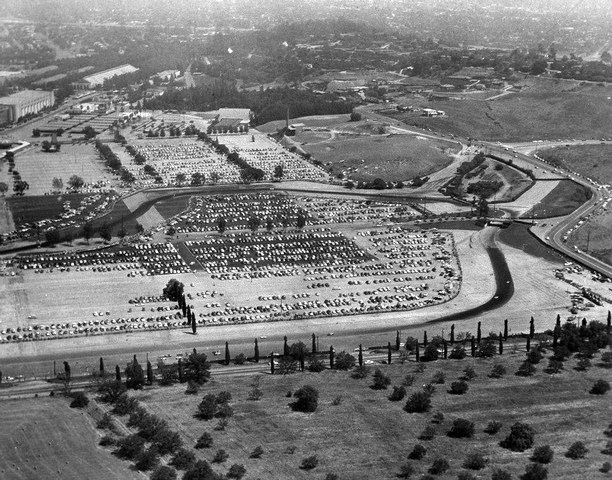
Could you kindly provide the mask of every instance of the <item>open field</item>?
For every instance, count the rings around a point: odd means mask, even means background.
[[[61,151],[52,153],[44,152],[38,147],[34,146],[27,151],[17,154],[15,160],[15,168],[29,185],[26,195],[43,195],[53,191],[51,182],[54,177],[62,179],[64,184],[64,189],[68,189],[68,180],[73,175],[78,175],[86,182],[83,191],[90,191],[87,186],[100,182],[106,187],[118,185],[117,178],[108,171],[92,144],[62,144]],[[0,173],[0,181],[7,181],[2,179],[7,173],[4,167]],[[8,182],[11,189],[12,189],[12,182]]]
[[[449,144],[411,135],[395,135],[377,136],[357,136],[349,137],[338,136],[333,141],[303,145],[303,149],[312,154],[315,159],[332,167],[334,173],[344,172],[345,176],[357,181],[370,181],[378,177],[388,181],[407,181],[418,175],[422,176],[427,175],[442,168],[451,163]]]
[[[608,263],[612,261],[612,245],[610,241],[610,236],[612,232],[612,213],[607,209],[598,209],[596,213],[583,223],[579,228],[575,228],[569,236],[567,242],[570,245],[574,245],[582,251],[586,252],[596,258]]]
[[[391,386],[400,385],[407,375],[415,375],[414,384],[407,388],[409,395],[420,390],[422,385],[431,382],[435,372],[442,371],[446,377],[446,384],[436,385],[431,412],[423,414],[409,414],[403,411],[405,401],[389,402],[389,390],[371,390],[372,378],[353,380],[347,372],[300,373],[286,376],[261,376],[258,384],[264,395],[260,401],[247,401],[253,377],[217,377],[203,389],[203,393],[230,392],[234,414],[224,432],[212,431],[216,421],[195,420],[194,415],[202,394],[195,396],[184,395],[185,386],[154,389],[135,394],[154,414],[166,419],[172,428],[180,432],[187,446],[193,446],[203,432],[209,432],[214,439],[211,449],[195,450],[197,457],[211,461],[217,449],[224,449],[230,454],[226,465],[238,463],[245,465],[249,478],[288,479],[322,478],[328,472],[335,472],[341,480],[349,479],[394,478],[415,444],[419,443],[427,448],[425,459],[410,462],[418,472],[425,473],[435,458],[446,458],[450,464],[449,471],[438,477],[445,480],[456,479],[467,454],[478,452],[488,459],[486,467],[478,472],[480,478],[489,478],[493,468],[505,468],[516,478],[523,473],[533,449],[518,454],[498,446],[515,422],[527,422],[535,431],[535,446],[550,445],[554,452],[553,462],[547,466],[550,478],[570,480],[606,478],[598,470],[609,457],[601,453],[608,439],[602,433],[609,423],[612,407],[608,397],[587,394],[595,379],[609,377],[609,371],[595,366],[586,372],[574,372],[575,360],[566,361],[564,371],[554,376],[543,372],[548,360],[541,361],[533,377],[526,378],[513,375],[525,356],[507,344],[504,354],[491,360],[474,359],[439,361],[427,364],[424,372],[418,373],[413,360],[405,364],[377,365],[391,380]],[[294,392],[307,383],[319,390],[319,406],[315,414],[292,413],[286,392]],[[478,376],[469,383],[469,391],[463,396],[447,394],[450,383],[458,379],[467,365],[473,366]],[[446,435],[456,418],[464,418],[476,424],[474,438],[454,439]],[[589,450],[584,460],[571,460],[563,456],[570,444],[582,440]],[[302,459],[316,454],[320,464],[311,472],[298,469]],[[504,364],[508,373],[501,379],[488,378],[492,364]],[[482,431],[492,419],[502,423],[502,429],[492,436]],[[417,439],[426,426],[434,427],[435,438],[427,441]],[[265,452],[259,460],[248,456],[259,445]],[[441,424],[432,424],[432,414],[438,412],[445,416]],[[290,446],[295,446],[294,453],[287,453]],[[224,473],[225,465],[214,469]]]
[[[591,191],[585,187],[575,182],[569,180],[559,181],[555,187],[530,210],[524,214],[525,217],[546,218],[567,215],[586,202],[591,196]]]
[[[579,173],[585,177],[593,179],[602,184],[612,184],[612,145],[606,144],[604,145],[586,145],[562,147],[540,150],[537,155],[555,165],[571,171]]]
[[[63,398],[51,399],[43,397],[25,400],[5,400],[0,403],[2,413],[0,419],[0,477],[4,480],[75,480],[142,479],[143,476],[130,469],[128,464],[120,462],[107,451],[97,445],[99,437],[92,420],[85,412],[69,408],[67,401]]]
[[[425,118],[418,113],[389,113],[390,117],[401,120],[408,124],[433,129],[434,131],[493,141],[524,141],[540,139],[575,138],[585,139],[609,137],[609,119],[612,114],[612,105],[608,98],[611,92],[610,88],[593,84],[581,85],[577,82],[552,79],[531,78],[518,82],[523,87],[520,92],[510,94],[490,102],[479,100],[438,100],[432,103],[424,100],[414,99],[414,107],[431,108],[445,111],[446,115],[442,117]]]
[[[303,123],[307,127],[313,128],[320,127],[330,127],[348,122],[350,118],[350,114],[337,114],[335,115],[323,115],[309,116],[290,119],[290,124]],[[286,120],[278,120],[261,125],[257,127],[257,130],[266,133],[273,133],[286,126]]]

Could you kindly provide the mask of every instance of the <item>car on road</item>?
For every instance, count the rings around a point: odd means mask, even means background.
[[[219,350],[214,351],[212,352],[214,356],[218,356],[221,355],[221,351]]]

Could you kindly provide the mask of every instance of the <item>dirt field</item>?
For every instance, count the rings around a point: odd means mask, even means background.
[[[479,100],[440,100],[433,102],[422,101],[420,104],[416,98],[411,102],[416,107],[433,108],[446,111],[445,117],[423,118],[419,113],[394,113],[389,116],[403,121],[408,124],[429,128],[442,133],[452,133],[460,136],[495,141],[523,141],[541,139],[574,138],[585,139],[609,137],[609,119],[612,112],[612,106],[609,100],[610,88],[591,84],[580,86],[578,82],[549,79],[530,79],[517,82],[524,87],[520,92],[511,94],[490,102]]]
[[[62,145],[61,152],[51,153],[42,152],[39,147],[33,147],[27,151],[16,155],[15,168],[29,185],[26,195],[44,195],[52,190],[51,182],[54,177],[61,178],[64,184],[64,188],[68,188],[68,180],[73,174],[82,177],[86,184],[95,183],[99,181],[109,182],[108,186],[113,186],[117,183],[116,179],[105,167],[94,148],[93,144],[85,144],[71,145]],[[0,181],[6,181],[1,178],[8,173],[5,168],[0,173]],[[12,182],[7,182],[12,191]]]
[[[0,419],[0,477],[4,480],[76,480],[141,479],[145,477],[129,469],[129,465],[112,456],[107,450],[97,446],[99,436],[91,418],[82,411],[69,408],[67,401],[63,398],[51,399],[42,397],[28,400],[5,400],[0,403],[2,413]]]
[[[596,379],[609,376],[609,371],[595,366],[585,373],[573,371],[576,360],[567,361],[563,373],[552,375],[543,373],[547,360],[540,362],[535,376],[526,378],[513,375],[525,355],[508,345],[503,356],[490,360],[468,358],[462,361],[438,361],[427,365],[423,373],[416,373],[414,360],[405,364],[377,365],[391,380],[391,385],[400,385],[408,373],[415,376],[414,385],[407,388],[409,395],[420,390],[422,385],[431,382],[434,373],[440,371],[446,375],[446,384],[435,386],[431,412],[426,414],[408,414],[402,410],[405,401],[389,402],[389,390],[371,390],[372,378],[353,380],[349,373],[328,371],[320,374],[302,373],[286,376],[262,376],[259,383],[264,397],[259,401],[246,400],[254,377],[216,379],[205,387],[205,393],[231,392],[234,414],[224,432],[212,431],[216,421],[201,421],[193,418],[201,396],[184,396],[184,386],[155,389],[136,394],[155,414],[167,419],[171,426],[181,433],[187,445],[193,445],[203,432],[210,432],[213,438],[213,448],[196,451],[198,457],[210,461],[217,449],[224,448],[229,454],[227,464],[242,463],[251,478],[287,479],[320,478],[328,472],[334,472],[342,479],[394,478],[415,444],[421,443],[428,451],[423,460],[410,462],[418,472],[425,473],[435,458],[447,458],[451,470],[437,478],[456,479],[467,454],[478,452],[488,459],[488,466],[478,472],[480,478],[489,478],[493,468],[499,467],[509,470],[516,479],[523,473],[533,449],[518,454],[502,448],[498,444],[509,432],[510,426],[517,421],[529,424],[535,431],[535,446],[551,445],[555,459],[547,466],[550,478],[566,480],[605,478],[597,470],[610,458],[600,453],[608,440],[602,433],[609,422],[612,406],[606,396],[589,395],[587,391]],[[288,405],[292,400],[285,395],[306,384],[312,385],[319,390],[319,408],[312,414],[293,413]],[[469,383],[469,391],[461,396],[447,394],[450,383],[458,379],[467,365],[473,366],[478,376]],[[475,436],[470,439],[451,439],[446,434],[456,418],[465,418],[475,423]],[[571,460],[563,456],[569,445],[579,439],[590,449],[584,460]],[[302,459],[316,454],[320,464],[311,472],[298,469]],[[501,379],[489,379],[488,375],[494,362],[503,364],[509,373]],[[501,431],[493,436],[482,432],[492,419],[502,423]],[[429,441],[419,440],[418,436],[428,425],[434,428],[435,438]],[[256,446],[262,446],[264,453],[261,459],[250,459],[249,455]],[[441,424],[435,425],[431,420],[434,412],[441,412],[445,416]],[[294,453],[286,453],[290,445],[295,447]],[[217,471],[225,471],[226,466],[217,467]]]

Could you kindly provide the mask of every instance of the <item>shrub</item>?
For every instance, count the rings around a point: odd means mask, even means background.
[[[457,345],[449,352],[448,357],[451,359],[464,359],[467,355],[465,348],[461,345]]]
[[[319,461],[316,455],[312,455],[303,459],[300,465],[300,469],[306,470],[310,470],[316,468],[318,465]]]
[[[537,463],[547,464],[551,462],[553,458],[554,453],[549,445],[544,445],[535,448],[531,457],[530,460]]]
[[[232,398],[231,393],[227,391],[222,391],[216,395],[216,403],[219,405],[226,404],[230,402]]]
[[[423,391],[428,395],[431,397],[435,392],[436,390],[435,386],[432,384],[430,383],[423,386]]]
[[[369,373],[369,368],[364,365],[360,366],[357,366],[353,371],[350,376],[355,379],[362,379],[366,378]]]
[[[209,448],[213,445],[213,439],[209,432],[204,432],[199,438],[196,443],[195,447],[196,449]]]
[[[391,382],[390,378],[383,373],[380,369],[376,369],[374,373],[373,378],[374,383],[371,387],[372,389],[377,390],[387,389]]]
[[[554,374],[558,373],[562,371],[564,367],[563,362],[555,359],[551,358],[545,371],[550,374]]]
[[[481,454],[477,453],[470,453],[466,458],[463,463],[463,467],[468,469],[475,470],[479,470],[484,469],[488,461],[488,460],[484,458]]]
[[[606,393],[610,390],[610,383],[602,379],[598,379],[594,384],[591,389],[589,393],[598,395],[602,395]]]
[[[191,380],[190,380],[185,391],[185,394],[190,395],[194,395],[198,393],[199,392],[199,388],[200,386],[195,382]]]
[[[535,348],[531,348],[529,352],[526,355],[526,361],[532,364],[537,364],[542,360],[543,356],[539,349]]]
[[[431,407],[431,401],[430,397],[427,393],[423,392],[416,392],[411,395],[406,404],[404,410],[409,413],[423,413],[429,411]]]
[[[502,469],[496,468],[492,473],[491,480],[512,480],[512,475],[508,472]]]
[[[431,440],[435,438],[436,431],[435,428],[430,425],[429,425],[425,427],[425,428],[421,433],[418,438],[420,440]]]
[[[531,363],[529,361],[525,360],[520,366],[516,373],[517,376],[522,376],[526,377],[531,376],[536,372],[536,370],[535,366]]]
[[[607,352],[602,353],[601,358],[602,366],[605,368],[612,368],[612,352],[609,351]]]
[[[128,460],[132,460],[138,456],[144,449],[145,439],[140,436],[136,434],[131,435],[127,436],[120,439],[116,442],[117,448],[113,453],[119,457]]]
[[[393,387],[393,391],[388,397],[390,401],[400,401],[404,399],[406,395],[406,388],[403,386],[395,386]]]
[[[432,379],[431,383],[438,384],[444,384],[445,382],[446,376],[444,372],[442,371],[437,371],[434,375]]]
[[[456,395],[461,395],[467,392],[469,387],[468,386],[467,382],[463,381],[464,380],[460,380],[452,383],[450,388],[449,393]]]
[[[524,423],[516,422],[511,428],[511,433],[499,444],[503,447],[513,451],[517,451],[521,452],[530,448],[533,446],[535,433],[532,427]]]
[[[310,372],[317,373],[322,372],[325,368],[324,363],[320,360],[315,360],[317,359],[313,360],[309,363],[308,369]]]
[[[472,474],[469,472],[460,472],[458,475],[457,479],[460,480],[476,480],[476,477]]]
[[[284,452],[286,454],[294,454],[297,449],[298,448],[294,445],[289,445],[291,446],[287,446]]]
[[[341,405],[343,398],[340,394],[333,399],[331,403],[333,406],[337,406]]]
[[[223,463],[229,458],[229,454],[223,449],[219,449],[215,454],[212,461],[215,463]]]
[[[441,424],[444,420],[444,414],[441,412],[436,412],[432,417],[432,423],[439,424]]]
[[[257,446],[251,453],[248,458],[252,458],[257,459],[261,457],[263,455],[264,451],[262,447],[261,446]]]
[[[414,475],[415,471],[414,467],[409,463],[405,463],[400,467],[400,471],[397,475],[398,478],[408,479]]]
[[[464,375],[463,375],[462,379],[466,381],[470,381],[477,377],[477,373],[476,373],[474,368],[470,365],[469,365],[465,367],[463,371]]]
[[[331,473],[327,473],[325,480],[339,480],[339,478],[337,474],[333,473],[329,472]]]
[[[506,369],[504,365],[500,364],[495,364],[497,365],[494,365],[489,376],[491,378],[500,378],[506,374]]]
[[[402,383],[403,386],[410,387],[414,383],[415,377],[414,375],[407,375],[404,379]]]
[[[612,437],[612,424],[611,422],[608,426],[608,428],[603,432],[605,436]]]
[[[445,459],[441,458],[437,458],[439,459],[436,459],[428,470],[428,473],[435,475],[438,475],[443,473],[447,471],[450,467],[449,462]]]
[[[176,470],[172,468],[167,466],[158,466],[153,472],[150,477],[150,480],[177,480],[177,475]]]
[[[138,400],[124,393],[118,397],[114,403],[113,409],[112,411],[117,415],[129,415],[134,412],[139,405]]]
[[[493,435],[497,433],[501,429],[502,425],[502,423],[498,421],[490,421],[487,426],[484,430],[484,432],[490,435]]]
[[[234,359],[234,363],[237,365],[243,365],[246,361],[246,357],[243,353],[239,353]]]
[[[215,431],[223,431],[227,427],[229,423],[227,419],[228,418],[220,418],[214,428]]]
[[[179,448],[175,453],[169,463],[171,465],[175,467],[180,470],[186,470],[190,468],[194,464],[196,460],[195,454],[191,451],[184,448]]]
[[[600,472],[605,473],[611,472],[609,471],[612,470],[612,464],[609,462],[604,462],[601,468],[600,467]]]
[[[84,408],[89,404],[89,400],[87,396],[84,392],[77,392],[72,395],[73,399],[69,406],[72,408]]]
[[[313,387],[309,385],[305,385],[299,389],[295,392],[294,396],[298,400],[291,405],[294,410],[297,411],[308,413],[316,411],[318,404],[318,400],[319,394],[317,390]]]
[[[545,480],[548,475],[547,469],[538,463],[532,463],[526,466],[525,473],[519,478],[522,480]]]
[[[111,415],[107,412],[106,412],[98,422],[96,426],[99,429],[111,429],[114,427],[114,423]]]
[[[408,456],[409,459],[416,460],[420,460],[425,456],[427,451],[425,447],[419,444],[416,444],[413,448],[413,449]]]
[[[218,406],[215,395],[209,394],[204,396],[202,400],[198,406],[198,410],[196,415],[199,419],[209,420],[213,418],[217,412],[217,408]]]
[[[612,441],[608,441],[605,447],[602,451],[601,453],[607,455],[612,455]]]
[[[468,420],[463,418],[459,418],[454,420],[451,429],[448,433],[448,437],[459,438],[471,438],[474,434],[474,424]]]
[[[335,362],[335,368],[339,370],[349,370],[353,368],[356,362],[355,357],[346,351],[342,351],[336,355]]]
[[[113,437],[109,435],[105,435],[100,439],[99,444],[101,446],[110,446],[115,445],[116,442],[115,441],[114,437]]]
[[[578,441],[573,443],[565,454],[566,457],[574,460],[584,458],[588,452],[587,448],[582,441]]]
[[[141,452],[136,458],[135,466],[137,470],[142,471],[148,471],[153,469],[158,466],[159,462],[159,454],[155,446],[152,446],[147,449]]]
[[[239,480],[243,478],[246,473],[246,469],[244,465],[238,464],[233,464],[228,471],[227,475],[227,478]]]
[[[580,371],[585,371],[589,369],[592,365],[592,364],[591,360],[585,357],[579,359],[575,368],[575,370]]]

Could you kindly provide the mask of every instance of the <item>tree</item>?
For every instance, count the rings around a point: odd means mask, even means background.
[[[226,340],[225,347],[225,365],[229,365],[231,358],[229,347],[229,344]]]
[[[84,392],[77,392],[71,395],[73,399],[69,406],[72,408],[84,408],[89,404],[89,400],[87,396]]]
[[[352,122],[356,122],[361,120],[362,119],[362,115],[360,113],[353,111],[352,111],[350,115],[350,121]]]
[[[163,465],[156,468],[150,476],[150,480],[177,480],[177,474],[175,469],[168,466]]]
[[[0,182],[0,193],[3,197],[8,190],[8,186],[6,183],[2,182]]]
[[[191,185],[194,186],[198,186],[202,185],[205,181],[205,175],[200,172],[196,172],[191,175]]]
[[[284,174],[284,172],[283,165],[279,164],[274,169],[274,175],[273,173],[274,178],[275,178],[280,181],[282,178]]]
[[[474,423],[466,419],[460,418],[454,420],[451,428],[447,434],[449,437],[456,438],[471,438],[474,434],[475,428]]]
[[[484,432],[490,435],[493,435],[497,433],[501,429],[503,425],[501,422],[497,421],[490,421],[484,430]]]
[[[63,182],[61,178],[54,177],[52,181],[52,187],[54,191],[61,191],[63,188]]]
[[[448,356],[451,359],[464,359],[467,355],[467,354],[463,345],[457,344],[451,351]]]
[[[406,395],[406,389],[403,385],[401,386],[395,386],[393,387],[393,391],[389,397],[390,402],[391,401],[400,401],[404,399]]]
[[[532,455],[530,459],[531,461],[544,464],[549,464],[552,460],[554,455],[553,451],[549,445],[542,445],[544,446],[539,446],[535,448]]]
[[[61,238],[59,233],[58,230],[53,228],[54,229],[47,230],[45,233],[45,238],[46,242],[50,245],[54,245],[60,242]]]
[[[264,451],[262,447],[261,446],[257,446],[251,453],[249,456],[249,458],[257,459],[261,457],[263,455]]]
[[[111,240],[112,236],[112,231],[109,225],[105,221],[100,227],[99,232],[100,236],[105,242],[109,242]]]
[[[472,453],[467,456],[462,465],[465,468],[473,470],[480,470],[484,468],[489,461],[479,453]]]
[[[297,390],[293,395],[297,400],[293,402],[291,406],[293,410],[302,412],[309,413],[316,411],[318,404],[319,393],[317,389],[309,385],[305,385]]]
[[[504,448],[514,451],[521,452],[530,448],[533,446],[535,433],[532,427],[524,423],[516,422],[511,428],[511,433],[499,444]]]
[[[187,178],[185,173],[179,172],[181,173],[176,174],[175,180],[178,185],[182,185],[186,180],[186,178]]]
[[[213,458],[213,463],[223,463],[229,458],[229,454],[223,449],[218,449]]]
[[[438,475],[443,473],[447,471],[450,467],[449,462],[445,459],[441,458],[437,458],[439,459],[436,459],[428,470],[428,474],[429,473],[433,475]]]
[[[260,219],[257,216],[253,215],[248,219],[248,228],[254,233],[256,232],[259,227],[261,223]]]
[[[77,175],[72,175],[68,181],[68,185],[74,190],[78,190],[83,187],[84,183],[84,182],[83,178]]]
[[[594,383],[594,384],[589,392],[589,393],[597,395],[602,395],[606,393],[610,390],[610,384],[606,380],[600,379]]]
[[[372,389],[377,390],[387,389],[391,382],[391,380],[388,376],[384,375],[382,371],[377,368],[373,375],[373,379],[374,383],[371,387]]]
[[[127,364],[125,371],[126,375],[126,387],[129,389],[134,389],[138,390],[143,388],[145,381],[145,375],[142,366],[137,362],[135,354],[133,361]]]
[[[526,465],[525,472],[520,478],[522,480],[544,480],[548,477],[548,472],[546,468],[539,463],[534,463]]]
[[[209,448],[213,445],[213,439],[209,432],[204,432],[199,438],[196,443],[195,447],[196,449]]]
[[[83,134],[85,139],[88,140],[95,138],[97,134],[96,130],[91,126],[89,125],[85,127],[84,127],[82,131]]]
[[[84,224],[83,229],[83,235],[89,245],[89,240],[90,240],[93,234],[93,227],[92,223],[88,222]]]
[[[182,447],[183,441],[178,433],[167,428],[159,429],[153,436],[152,441],[161,456],[165,455],[172,454]]]
[[[314,456],[310,456],[303,459],[301,465],[300,464],[300,469],[306,470],[310,470],[316,468],[318,465],[319,461],[317,455],[312,455]]]
[[[239,464],[233,464],[228,471],[227,475],[226,476],[231,479],[235,479],[239,480],[243,478],[246,473],[246,469],[243,465]]]
[[[49,152],[51,148],[51,142],[50,142],[47,140],[43,140],[41,143],[41,147],[44,152]]]
[[[182,480],[218,480],[219,478],[212,469],[209,463],[204,460],[199,460],[183,475]]]
[[[120,396],[125,393],[127,389],[120,381],[114,380],[106,380],[101,382],[97,390],[99,398],[102,402],[111,404],[115,403]]]
[[[211,394],[207,394],[202,400],[198,406],[198,410],[196,415],[201,419],[208,420],[212,419],[216,415],[218,407],[217,401],[215,395]]]
[[[526,360],[520,365],[520,366],[516,373],[514,373],[518,376],[532,376],[536,371],[536,367],[530,362]]]
[[[14,191],[16,195],[23,195],[25,191],[29,189],[29,183],[23,180],[18,180],[13,182],[13,191]]]
[[[461,395],[467,392],[469,387],[467,382],[463,380],[457,380],[459,381],[452,382],[451,387],[449,391],[449,393],[456,395]]]
[[[146,442],[144,438],[137,434],[132,434],[117,440],[117,449],[113,453],[119,457],[126,460],[133,460],[144,450],[144,446]]]
[[[183,293],[184,287],[183,283],[173,278],[169,280],[163,290],[163,295],[171,301],[176,302]]]
[[[422,361],[428,362],[437,360],[439,357],[438,347],[436,343],[432,342],[428,342],[426,346],[424,352],[422,356]]]
[[[217,219],[217,229],[220,235],[223,235],[226,230],[227,225],[227,221],[225,217],[219,216]]]
[[[400,471],[397,475],[398,478],[402,478],[407,479],[413,476],[415,472],[415,469],[412,464],[408,463],[405,463],[400,467]]]
[[[297,228],[301,230],[303,229],[306,224],[306,217],[303,212],[300,211],[297,216],[296,223]]]
[[[423,413],[429,411],[431,407],[431,400],[430,395],[424,392],[414,392],[408,400],[404,408],[405,411],[409,413]]]
[[[159,453],[154,445],[143,451],[135,458],[135,466],[137,470],[142,471],[148,471],[154,469],[159,463]]]
[[[346,351],[342,351],[336,355],[335,362],[335,368],[339,370],[348,370],[352,369],[355,365],[356,361],[355,357]]]
[[[408,456],[409,459],[418,460],[420,460],[425,456],[427,451],[425,447],[419,444],[416,444],[413,448],[413,449]]]
[[[502,469],[498,468],[495,468],[492,473],[491,480],[512,480],[512,475],[508,472]]]
[[[506,374],[506,369],[504,365],[500,364],[495,364],[492,368],[491,372],[489,375],[490,378],[500,378],[504,375]]]

